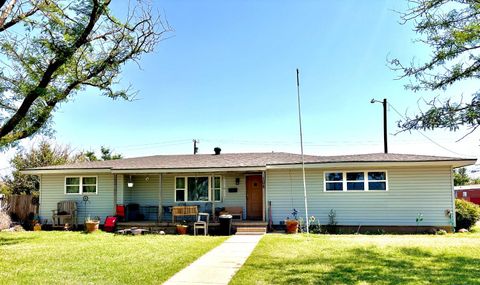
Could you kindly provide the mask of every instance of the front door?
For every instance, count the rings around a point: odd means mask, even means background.
[[[262,220],[263,216],[263,188],[262,175],[250,175],[246,177],[246,191],[247,211],[246,216],[247,214],[247,219],[252,220]]]

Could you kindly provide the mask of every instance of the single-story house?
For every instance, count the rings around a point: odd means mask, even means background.
[[[74,200],[78,203],[80,221],[87,216],[99,216],[102,220],[107,216],[115,214],[116,205],[135,203],[146,209],[158,206],[160,219],[169,219],[168,207],[179,205],[198,205],[201,211],[221,207],[243,207],[243,219],[269,222],[274,225],[280,225],[296,209],[300,216],[304,216],[304,195],[301,154],[272,152],[267,153],[231,153],[184,155],[160,155],[25,169],[22,173],[40,176],[40,201],[39,214],[42,220],[51,223],[51,211],[55,209],[59,201]],[[328,156],[304,155],[309,216],[314,216],[324,225],[329,223],[329,214],[332,210],[336,212],[335,220],[339,226],[362,227],[415,227],[417,214],[423,214],[421,226],[450,228],[454,220],[449,213],[454,213],[453,168],[474,164],[477,159],[388,153]],[[156,219],[156,214],[146,212],[143,219]]]
[[[480,184],[476,184],[472,185],[456,186],[454,187],[455,193],[455,197],[457,198],[466,200],[476,204],[480,205]]]

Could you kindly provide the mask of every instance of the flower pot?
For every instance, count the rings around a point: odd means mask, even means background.
[[[298,232],[298,228],[299,222],[296,220],[285,220],[286,229],[286,233],[289,234],[297,234]]]
[[[187,233],[188,226],[184,225],[178,225],[176,226],[177,232],[180,235],[186,235]]]
[[[99,229],[99,221],[89,221],[85,222],[85,230],[88,234],[89,233],[93,232]]]

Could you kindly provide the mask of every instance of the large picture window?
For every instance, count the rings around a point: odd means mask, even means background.
[[[331,172],[324,172],[324,191],[331,192],[337,192],[346,191],[350,192],[359,191],[387,191],[387,171],[333,171]]]
[[[70,177],[65,177],[65,194],[97,194],[97,177],[95,176],[74,176]]]
[[[196,202],[221,201],[221,176],[199,176],[195,177],[175,177],[175,202],[188,202],[192,201]]]

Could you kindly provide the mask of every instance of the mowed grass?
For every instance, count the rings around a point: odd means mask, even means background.
[[[470,234],[451,234],[443,236],[423,235],[380,235],[376,236],[368,235],[284,235],[274,234],[265,236],[244,265],[234,277],[231,284],[471,284],[480,284],[480,233]]]
[[[92,234],[86,234],[78,232],[33,232],[7,233],[0,233],[0,284],[160,284],[205,253],[224,241],[225,237],[183,236],[164,235],[126,236],[115,235],[101,232]]]

